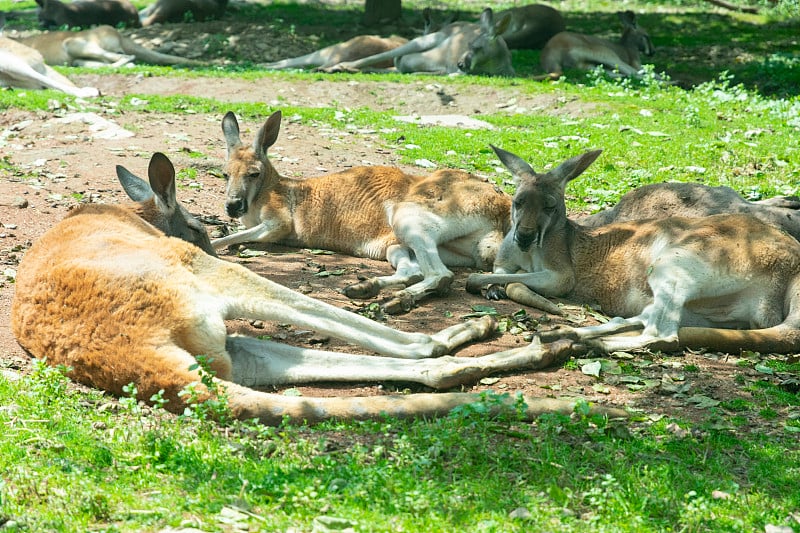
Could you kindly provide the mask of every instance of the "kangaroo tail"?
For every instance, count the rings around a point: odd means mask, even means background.
[[[127,54],[135,56],[136,60],[157,65],[184,65],[201,66],[205,64],[200,61],[173,55],[160,53],[140,45],[128,38],[125,37],[121,39],[121,44],[123,51]]]

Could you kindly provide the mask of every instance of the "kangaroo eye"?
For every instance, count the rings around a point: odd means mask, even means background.
[[[555,199],[553,197],[547,196],[544,200],[544,208],[547,210],[554,210],[556,207],[557,203]]]

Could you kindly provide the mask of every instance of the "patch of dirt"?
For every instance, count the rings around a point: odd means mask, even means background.
[[[141,112],[120,113],[97,106],[96,114],[121,126],[131,136],[105,138],[85,120],[63,121],[76,110],[55,107],[51,112],[29,112],[12,109],[0,112],[0,146],[8,163],[0,162],[3,195],[0,199],[0,262],[4,271],[0,281],[0,366],[26,372],[31,362],[10,333],[9,318],[14,286],[10,279],[30,244],[72,208],[85,201],[115,203],[127,200],[116,179],[114,166],[120,164],[143,177],[152,152],[165,151],[178,169],[195,169],[181,175],[179,197],[189,210],[209,222],[210,231],[218,231],[220,223],[230,223],[223,210],[224,183],[215,175],[226,158],[219,117],[180,111],[166,115],[148,111],[145,103]],[[214,78],[176,78],[153,76],[85,74],[73,77],[78,84],[97,86],[105,95],[144,94],[212,96],[235,109],[236,102],[263,102],[274,105],[399,109],[408,114],[462,114],[474,117],[489,105],[512,112],[540,112],[579,116],[593,113],[593,108],[550,95],[527,95],[513,88],[461,87],[439,79],[410,84],[383,82],[344,82],[323,78],[309,83],[271,79],[249,81]],[[574,365],[537,372],[518,371],[479,383],[464,390],[521,391],[528,395],[580,398],[599,403],[636,408],[652,414],[680,414],[686,418],[705,419],[713,402],[738,399],[752,400],[743,385],[763,379],[778,379],[738,365],[739,355],[688,353],[671,356],[649,354],[623,355],[613,361],[599,379],[581,372]],[[278,282],[339,307],[369,314],[371,301],[354,303],[338,290],[362,277],[391,272],[388,263],[276,246],[252,246],[266,255],[244,258],[231,254],[224,256]],[[401,158],[370,131],[335,131],[286,117],[277,144],[270,152],[276,167],[287,176],[308,176],[362,164],[398,165]],[[463,290],[468,271],[459,270],[450,294],[429,301],[405,315],[384,318],[388,325],[402,330],[431,332],[458,322],[476,306],[492,305],[503,318],[519,312],[521,306],[507,302],[490,303]],[[290,343],[346,351],[354,348],[334,339],[326,339],[279,324],[236,321],[230,323],[231,331],[270,337]],[[329,384],[296,387],[305,395],[372,395],[394,390],[424,390],[418,385],[358,383],[353,385]],[[467,357],[520,346],[527,342],[524,330],[514,333],[507,332],[460,350],[457,355]],[[524,326],[547,328],[562,322],[577,324],[594,321],[593,312],[570,305],[568,319],[556,319],[530,309]],[[174,25],[175,34],[157,33],[177,47],[188,32],[202,41],[204,26]],[[240,46],[237,57],[259,62],[277,59],[256,47]],[[266,39],[260,27],[233,33],[240,44],[248,39]],[[753,415],[750,427],[760,431],[780,431],[774,423],[765,428],[761,419]],[[260,124],[243,123],[243,139],[251,139]],[[409,172],[420,173],[425,169],[405,167]]]

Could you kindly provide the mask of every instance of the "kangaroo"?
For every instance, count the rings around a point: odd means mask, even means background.
[[[68,367],[70,378],[120,396],[126,384],[135,383],[139,398],[147,402],[161,391],[170,411],[182,413],[187,404],[181,392],[194,383],[204,400],[214,393],[202,384],[195,357],[201,354],[209,358],[209,365],[234,417],[278,425],[284,417],[311,423],[329,419],[373,419],[385,414],[401,417],[441,415],[456,406],[478,401],[477,394],[452,393],[350,398],[292,397],[255,391],[252,387],[293,382],[387,380],[416,381],[438,388],[451,387],[497,371],[541,366],[562,360],[571,351],[571,342],[527,346],[476,358],[440,357],[462,344],[489,336],[495,329],[495,320],[487,316],[458,324],[432,335],[402,332],[303,295],[261,277],[242,266],[214,257],[205,228],[176,201],[175,170],[167,157],[156,152],[148,165],[149,184],[118,165],[117,176],[133,203],[121,205],[89,204],[79,207],[41,237],[26,253],[19,267],[11,313],[11,328],[19,343],[35,357]],[[380,357],[314,350],[241,336],[227,336],[224,320],[235,318],[276,320],[314,329],[385,355]],[[527,398],[528,417],[546,411],[570,412],[573,402]],[[604,412],[624,416],[619,409]]]
[[[190,18],[195,21],[203,21],[222,18],[229,0],[157,0],[139,13],[142,25],[146,27],[154,24],[168,22],[185,22]]]
[[[497,16],[499,20],[508,14],[511,18],[508,28],[501,34],[509,49],[541,49],[547,43],[550,38],[566,29],[565,22],[560,12],[553,8],[542,4],[531,4],[512,8],[499,12]]]
[[[617,70],[624,76],[637,76],[642,66],[639,54],[654,55],[654,48],[648,34],[637,25],[635,15],[631,10],[617,13],[624,27],[620,42],[616,43],[593,36],[570,32],[561,32],[551,38],[542,51],[540,59],[542,69],[548,74],[540,77],[558,79],[563,73],[564,69],[571,68],[589,70],[600,64],[611,71]]]
[[[83,98],[87,98],[99,96],[99,90],[93,87],[78,87],[67,78],[45,64],[43,57],[37,50],[0,35],[0,86],[4,86],[28,89],[37,89],[48,88],[58,90],[70,95]]]
[[[82,31],[54,31],[18,38],[16,40],[39,51],[48,65],[96,67],[101,66],[121,66],[134,60],[157,65],[203,65],[199,61],[153,51],[138,44],[110,26],[105,25]]]
[[[138,10],[129,0],[79,0],[69,3],[65,3],[58,0],[36,0],[38,7],[38,18],[41,26],[46,29],[59,28],[65,26],[72,27],[88,27],[96,25],[107,25],[116,26],[120,24],[130,27],[141,27]]]
[[[438,74],[450,74],[461,73],[506,76],[514,76],[510,52],[501,35],[507,28],[512,16],[506,15],[495,24],[492,10],[488,8],[482,12],[479,24],[459,21],[448,24],[438,31],[420,36],[394,49],[353,61],[346,61],[325,69],[326,72],[355,71],[389,60],[394,60],[395,67],[399,72],[408,73],[420,72]]]
[[[360,35],[343,42],[332,45],[302,56],[285,59],[263,65],[264,68],[275,70],[293,68],[305,68],[312,67],[322,69],[326,69],[343,62],[348,62],[392,50],[408,42],[404,37],[394,36],[384,38],[376,35]],[[387,60],[373,65],[379,69],[385,69],[393,66],[393,60]]]
[[[800,349],[800,243],[780,230],[749,215],[729,214],[697,218],[676,217],[615,223],[597,228],[587,228],[567,219],[564,196],[567,183],[578,176],[601,154],[597,149],[572,158],[545,174],[538,174],[522,158],[499,148],[491,147],[518,181],[512,207],[512,228],[501,246],[492,274],[469,276],[467,290],[476,291],[485,283],[519,282],[546,296],[561,296],[584,302],[598,302],[605,313],[618,317],[603,325],[560,330],[542,340],[566,336],[607,351],[644,349],[674,349],[680,346],[725,351],[751,350],[767,352],[793,352]],[[616,333],[640,329],[639,335],[627,336]]]
[[[243,145],[236,116],[230,111],[222,119],[222,128],[227,145],[226,184],[226,211],[231,217],[238,218],[247,229],[213,241],[215,249],[246,242],[282,243],[297,246],[328,249],[356,256],[378,259],[386,258],[397,271],[394,275],[369,279],[344,288],[344,293],[350,298],[368,298],[377,295],[384,287],[402,285],[406,287],[383,305],[389,314],[406,311],[428,294],[448,290],[454,276],[447,266],[475,267],[491,264],[510,224],[510,198],[485,180],[459,170],[439,170],[428,176],[412,176],[392,167],[355,167],[345,171],[299,180],[282,177],[269,161],[267,151],[277,140],[282,114],[277,110],[264,122],[251,146]]]
[[[719,214],[747,213],[782,230],[800,241],[800,202],[797,198],[780,196],[754,202],[747,201],[731,188],[723,186],[713,187],[696,183],[658,183],[640,187],[625,194],[615,206],[578,220],[580,224],[591,227],[596,227],[616,222],[654,218],[665,218],[669,216],[700,217]]]

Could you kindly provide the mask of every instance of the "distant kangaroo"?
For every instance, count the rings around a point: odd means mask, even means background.
[[[129,0],[78,0],[66,3],[59,0],[36,0],[38,7],[38,18],[42,27],[48,29],[59,28],[63,26],[88,28],[97,25],[106,25],[115,26],[122,24],[128,27],[141,27],[138,10]]]
[[[159,65],[201,65],[201,62],[177,56],[157,52],[144,47],[122,34],[116,29],[106,25],[80,31],[53,31],[17,38],[16,40],[39,51],[47,64],[52,65],[98,67],[96,66],[120,66],[135,61]]]
[[[588,70],[600,65],[611,71],[616,71],[625,76],[637,76],[642,67],[640,55],[653,56],[654,48],[649,36],[644,30],[637,25],[635,15],[631,10],[617,13],[623,25],[623,30],[620,42],[616,43],[593,36],[570,32],[562,32],[552,37],[545,46],[540,57],[541,67],[547,74],[538,78],[559,78],[565,69],[573,68]]]
[[[305,55],[281,60],[263,65],[264,68],[275,70],[293,68],[306,68],[310,67],[324,69],[332,67],[337,64],[356,60],[392,50],[408,42],[408,40],[399,36],[383,37],[375,35],[359,35],[344,42],[335,44]],[[392,59],[372,65],[380,69],[390,68],[394,65]]]
[[[713,187],[697,183],[670,182],[645,185],[632,190],[624,195],[614,207],[577,220],[583,226],[596,227],[616,222],[654,218],[665,218],[670,216],[701,217],[719,214],[732,214],[736,213],[749,214],[784,231],[800,241],[800,200],[794,197],[779,196],[753,202],[748,201],[731,188],[723,186]]]
[[[282,115],[278,110],[265,121],[251,146],[242,143],[238,123],[232,111],[225,114],[222,124],[228,155],[226,167],[226,210],[229,215],[240,219],[247,229],[213,241],[215,249],[246,242],[267,242],[333,250],[356,256],[388,260],[396,270],[395,275],[368,279],[345,288],[344,293],[351,298],[369,298],[388,286],[405,285],[385,306],[386,312],[395,313],[407,310],[426,295],[448,290],[454,276],[447,266],[490,268],[509,225],[510,198],[487,181],[459,170],[439,170],[428,176],[411,176],[392,166],[354,167],[345,171],[301,180],[282,177],[268,159],[268,149],[277,141]]]
[[[28,89],[39,89],[48,88],[58,90],[74,96],[86,98],[99,96],[99,90],[93,87],[78,87],[67,78],[56,71],[45,63],[40,53],[37,50],[0,35],[0,86]]]
[[[221,18],[224,14],[229,0],[157,0],[146,8],[140,11],[139,15],[143,26],[147,27],[155,24],[169,22],[203,21]]]
[[[429,33],[416,38],[394,49],[352,61],[346,61],[325,69],[329,72],[346,71],[357,71],[393,59],[397,71],[404,73],[421,72],[439,74],[450,74],[461,73],[506,76],[514,76],[514,71],[511,62],[511,54],[501,35],[506,29],[511,20],[511,15],[504,16],[495,24],[492,10],[488,8],[482,12],[479,24],[459,21],[448,24],[438,31]]]
[[[564,31],[566,27],[565,22],[560,12],[549,6],[541,4],[532,4],[511,8],[497,13],[498,20],[502,20],[507,14],[511,16],[510,22],[502,34],[502,38],[510,49],[541,49],[548,41],[552,37],[560,32]]]
[[[601,154],[598,149],[573,158],[545,174],[537,174],[528,163],[512,153],[493,147],[501,161],[518,181],[512,209],[512,227],[498,253],[493,274],[473,274],[468,278],[467,290],[478,291],[483,284],[519,282],[546,296],[562,296],[581,302],[598,302],[605,313],[618,317],[603,325],[558,331],[542,338],[548,340],[565,335],[608,351],[648,348],[674,349],[680,346],[735,352],[741,349],[768,352],[793,352],[800,349],[800,243],[776,228],[749,215],[718,215],[701,218],[676,217],[616,223],[590,229],[567,219],[564,196],[567,183],[581,174]],[[643,330],[636,336],[615,335],[628,330]]]
[[[443,415],[454,407],[480,400],[478,395],[454,393],[342,398],[293,397],[256,391],[250,387],[321,381],[411,381],[442,389],[474,381],[492,372],[545,366],[562,360],[569,354],[572,342],[532,345],[475,358],[441,357],[464,343],[486,337],[494,331],[495,321],[489,317],[463,322],[432,335],[402,332],[308,297],[256,275],[244,267],[214,257],[205,229],[176,201],[175,170],[165,155],[156,153],[149,162],[149,184],[117,166],[118,179],[135,203],[125,205],[87,204],[76,209],[46,233],[26,252],[19,266],[11,314],[11,328],[19,343],[32,355],[54,365],[65,365],[73,379],[120,396],[129,383],[135,384],[139,399],[147,401],[161,392],[168,410],[181,413],[188,404],[181,392],[194,383],[204,400],[212,394],[202,383],[195,356],[207,356],[216,383],[227,396],[232,416],[278,425],[284,418],[311,423],[329,419],[367,419],[386,415],[402,417]],[[246,318],[286,322],[346,340],[387,357],[327,352],[246,337],[227,335],[225,319]],[[526,398],[528,418],[545,411],[571,412],[575,402]],[[621,410],[605,409],[606,414],[619,415]]]

